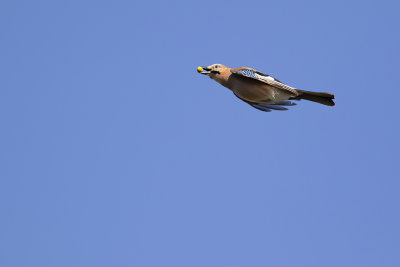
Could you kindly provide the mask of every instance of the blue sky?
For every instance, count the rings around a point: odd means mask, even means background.
[[[5,267],[24,266],[136,266],[211,267],[216,266],[337,267],[400,266],[399,161],[398,75],[400,56],[398,4],[394,1],[252,1],[3,1],[0,5],[0,28],[2,35],[0,55],[0,119],[2,126],[0,146],[0,265]],[[304,101],[284,112],[262,113],[235,98],[231,92],[196,71],[196,66],[220,63],[232,67],[249,66],[271,75],[292,86],[306,90],[333,92],[336,96],[336,106],[332,108]]]

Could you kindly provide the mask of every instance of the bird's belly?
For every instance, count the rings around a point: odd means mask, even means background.
[[[232,89],[233,92],[240,97],[248,101],[260,103],[260,102],[267,103],[273,103],[274,101],[274,92],[273,94],[274,88],[268,86],[262,85],[254,85],[240,86],[240,85],[233,88]]]

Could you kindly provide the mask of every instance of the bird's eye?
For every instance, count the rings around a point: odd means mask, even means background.
[[[215,65],[215,68],[219,68],[219,65]]]

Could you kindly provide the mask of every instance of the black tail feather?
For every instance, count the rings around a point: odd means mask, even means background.
[[[335,106],[335,102],[332,100],[335,98],[333,94],[321,92],[314,92],[308,91],[298,90],[296,91],[300,94],[298,96],[293,99],[299,100],[303,99],[319,103],[324,105],[331,106]]]

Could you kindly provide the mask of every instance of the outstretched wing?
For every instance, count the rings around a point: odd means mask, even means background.
[[[298,95],[296,89],[286,85],[273,77],[269,75],[260,72],[250,68],[241,67],[243,68],[235,68],[231,69],[232,74],[243,77],[254,79],[267,84],[276,88],[279,89],[283,90],[288,91],[296,96]]]
[[[235,96],[255,108],[262,111],[269,112],[272,110],[288,110],[285,106],[291,106],[296,105],[296,103],[289,101],[283,101],[273,104],[269,104],[259,103],[248,101],[242,98],[235,94]]]

